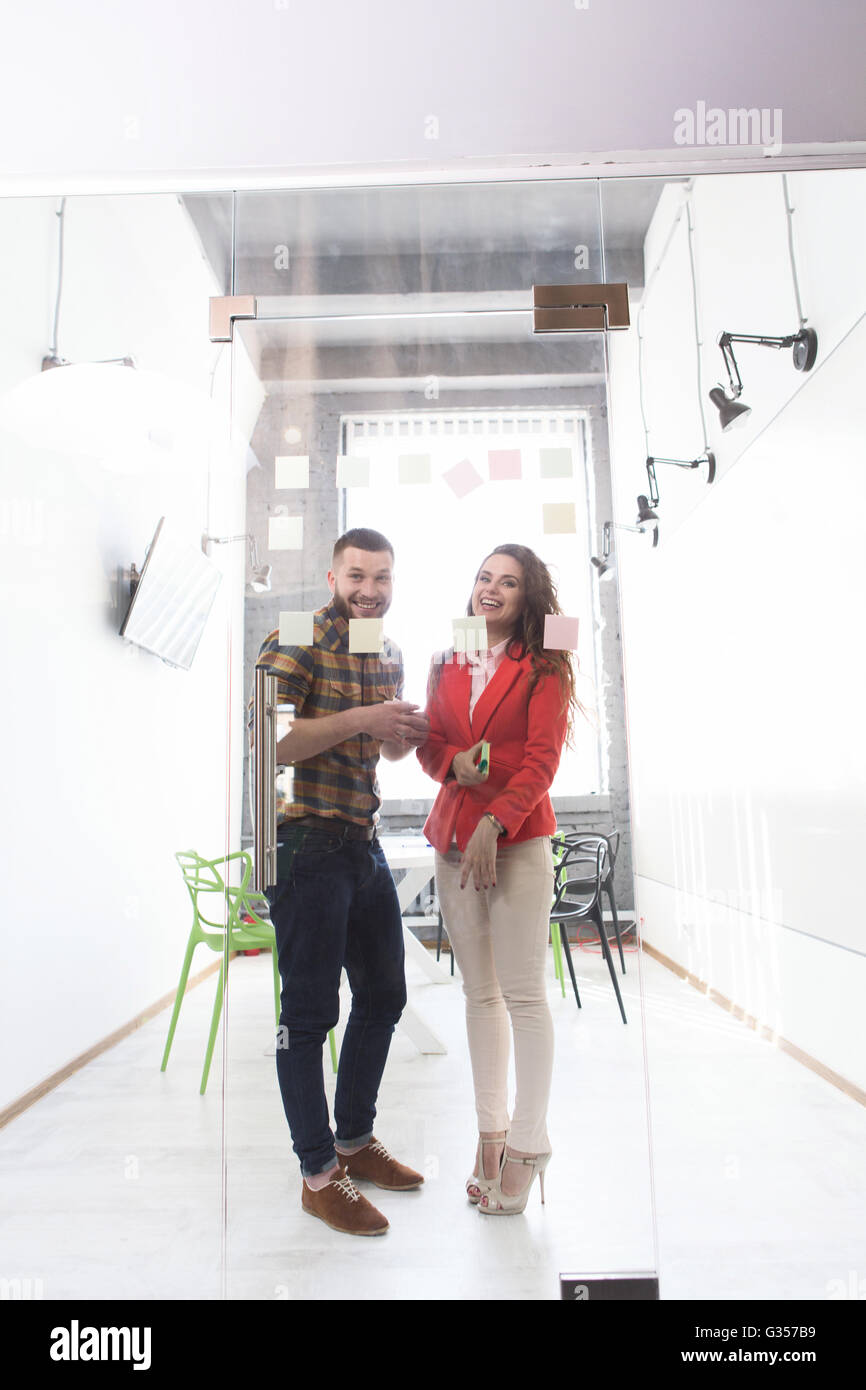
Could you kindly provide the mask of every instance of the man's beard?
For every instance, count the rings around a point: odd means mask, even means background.
[[[335,588],[332,598],[333,605],[339,614],[348,622],[352,616],[348,604]]]
[[[332,603],[338,612],[347,622],[359,616],[352,611],[347,600],[341,595],[336,584],[332,598]],[[375,616],[382,618],[388,610],[390,603],[380,601],[379,606],[379,610]]]

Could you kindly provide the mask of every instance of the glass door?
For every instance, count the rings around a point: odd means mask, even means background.
[[[437,962],[440,905],[423,826],[438,789],[413,757],[379,764],[381,841],[389,857],[404,915],[408,1005],[394,1035],[378,1098],[376,1137],[426,1179],[418,1192],[394,1194],[364,1187],[391,1223],[388,1239],[371,1250],[315,1221],[301,1208],[301,1177],[277,1086],[271,960],[261,955],[232,963],[226,1127],[227,1192],[226,1292],[232,1298],[560,1298],[560,1276],[655,1271],[640,977],[631,878],[631,850],[616,585],[599,586],[590,557],[600,555],[602,524],[611,517],[605,344],[602,333],[533,335],[532,285],[604,281],[596,185],[556,182],[237,195],[234,293],[256,298],[256,319],[234,322],[234,375],[260,391],[252,409],[236,400],[235,429],[248,444],[247,522],[271,588],[246,597],[243,692],[249,697],[259,648],[282,624],[287,646],[299,646],[314,614],[331,602],[327,578],[337,537],[354,527],[384,532],[394,549],[394,589],[384,631],[404,650],[407,699],[423,706],[432,655],[452,646],[478,567],[494,547],[507,541],[528,546],[548,565],[560,589],[564,621],[549,642],[573,650],[579,667],[574,738],[551,790],[559,830],[573,837],[618,832],[613,892],[622,931],[622,963],[617,950],[609,897],[604,902],[610,969],[591,921],[570,925],[571,981],[559,941],[546,949],[545,986],[556,1042],[548,1127],[553,1148],[543,1207],[536,1187],[519,1227],[485,1221],[465,1198],[477,1130],[460,973],[451,974],[446,919]],[[339,1056],[350,1000],[344,979],[334,1048]],[[335,1079],[327,1043],[323,1049],[325,1096],[333,1103]],[[244,846],[253,838],[245,793]],[[517,1241],[504,1264],[502,1240]]]
[[[623,618],[635,878],[644,949],[648,1065],[651,1085],[663,1298],[813,1300],[862,1298],[862,1195],[851,1186],[863,1141],[866,1086],[861,1000],[866,967],[858,901],[866,772],[858,696],[864,674],[859,609],[866,579],[860,521],[864,507],[862,366],[866,329],[866,279],[857,230],[866,201],[866,170],[779,172],[606,182],[601,186],[605,246],[623,245],[637,212],[642,230],[632,271],[634,326],[630,334],[610,335],[614,547]],[[655,548],[629,529],[645,508],[654,511]]]
[[[165,1056],[170,1022],[192,929],[195,856],[216,865],[237,845],[232,784],[233,695],[241,676],[229,637],[241,618],[236,556],[226,547],[203,552],[203,537],[242,531],[244,470],[229,438],[228,352],[207,340],[205,302],[228,289],[230,200],[152,196],[10,199],[0,202],[8,310],[0,376],[0,614],[2,633],[4,909],[0,1025],[3,1031],[0,1154],[3,1219],[3,1299],[183,1299],[220,1296],[222,1156],[222,1043],[205,1087],[202,1078],[223,945],[224,893],[197,900],[215,926],[193,951],[170,1054]]]

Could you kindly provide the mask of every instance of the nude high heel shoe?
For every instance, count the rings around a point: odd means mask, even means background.
[[[518,1214],[525,1210],[529,1194],[536,1175],[539,1177],[542,1205],[544,1201],[544,1174],[552,1153],[538,1154],[533,1158],[519,1158],[508,1155],[504,1152],[503,1162],[500,1168],[500,1177],[496,1179],[489,1190],[483,1193],[478,1203],[478,1210],[483,1214]],[[501,1175],[506,1161],[530,1167],[532,1171],[528,1185],[519,1194],[512,1196],[504,1194],[501,1190]]]
[[[507,1135],[501,1138],[489,1139],[479,1138],[476,1156],[475,1168],[480,1170],[480,1177],[474,1173],[466,1180],[466,1190],[469,1202],[475,1206],[479,1203],[483,1195],[491,1191],[493,1187],[498,1181],[498,1175],[493,1178],[484,1178],[483,1151],[483,1146],[502,1145],[503,1157]],[[502,1165],[502,1158],[500,1158],[500,1172]]]

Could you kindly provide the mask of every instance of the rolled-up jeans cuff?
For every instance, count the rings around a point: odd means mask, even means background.
[[[366,1146],[373,1138],[372,1131],[364,1135],[351,1139],[344,1139],[337,1136],[336,1144],[346,1149],[357,1149]]]
[[[314,1177],[330,1171],[339,1164],[339,1159],[336,1151],[332,1160],[314,1169],[302,1162],[301,1165],[301,1172],[303,1177]]]

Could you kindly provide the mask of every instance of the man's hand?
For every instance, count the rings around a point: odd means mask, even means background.
[[[473,787],[483,785],[487,778],[478,768],[476,764],[481,752],[483,741],[479,741],[472,747],[456,754],[452,760],[451,769],[459,785],[463,787]]]
[[[383,742],[393,743],[397,742],[414,747],[422,745],[426,740],[429,730],[429,721],[423,713],[419,713],[419,706],[406,701],[392,700],[362,708],[363,732]]]

